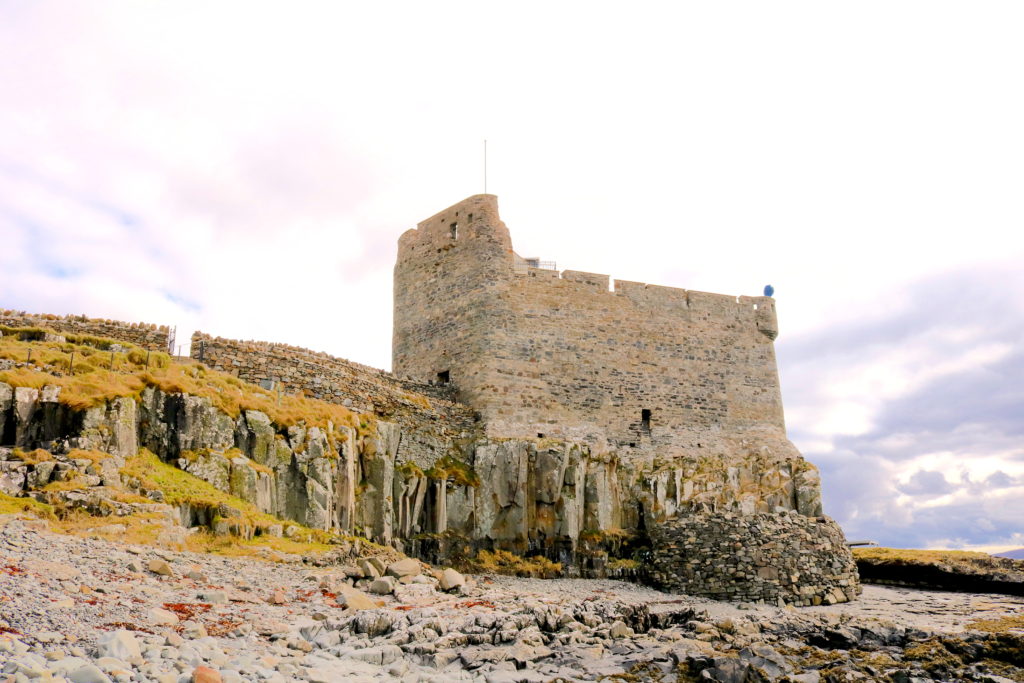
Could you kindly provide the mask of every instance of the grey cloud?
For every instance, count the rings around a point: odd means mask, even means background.
[[[914,473],[906,484],[897,484],[897,489],[908,495],[941,495],[952,492],[955,487],[947,481],[943,473],[936,471],[919,470]]]
[[[996,272],[982,273],[960,272],[922,281],[906,291],[906,308],[875,320],[855,321],[779,344],[780,371],[785,383],[787,408],[815,407],[826,400],[819,377],[845,363],[854,368],[865,353],[893,348],[920,350],[930,357],[955,356],[963,351],[951,331],[984,329],[986,337],[979,343],[1001,343],[1011,351],[995,362],[942,375],[906,395],[885,404],[868,434],[834,437],[831,453],[805,452],[805,456],[821,468],[826,511],[836,517],[851,537],[866,537],[888,545],[921,546],[944,541],[965,544],[996,544],[1006,542],[1021,530],[1024,502],[1014,498],[991,502],[993,492],[1023,484],[1001,470],[980,481],[972,481],[964,470],[960,483],[951,483],[941,472],[920,470],[903,486],[890,479],[892,466],[932,452],[952,452],[966,463],[973,457],[1000,457],[1010,461],[1024,461],[1024,321],[1015,292],[1024,291],[1024,276],[1018,273]],[[898,502],[899,493],[919,500],[952,493],[967,501],[924,509]],[[798,425],[791,425],[791,436],[797,443],[812,436]]]

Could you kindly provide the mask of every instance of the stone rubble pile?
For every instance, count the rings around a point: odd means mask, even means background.
[[[792,511],[740,515],[729,513],[694,513],[657,525],[651,530],[652,546],[649,576],[655,585],[671,591],[720,599],[800,606],[842,603],[854,599],[861,592],[856,565],[839,526],[828,517],[809,518]]]

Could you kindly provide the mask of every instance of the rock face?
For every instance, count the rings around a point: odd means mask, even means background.
[[[648,574],[653,583],[665,589],[720,599],[806,606],[847,602],[861,593],[856,566],[838,524],[825,517],[810,518],[792,511],[776,513],[759,513],[751,515],[694,513],[657,525],[651,532],[652,541],[651,562]]]
[[[564,564],[568,573],[603,574],[603,556],[645,543],[645,528],[696,510],[753,514],[785,509],[813,516],[821,511],[817,472],[783,445],[776,453],[762,443],[759,448],[738,443],[726,466],[715,456],[639,462],[615,451],[596,454],[585,444],[552,440],[494,440],[477,433],[457,439],[402,415],[397,422],[376,420],[361,433],[349,426],[281,426],[259,411],[245,410],[236,419],[219,411],[205,398],[145,388],[139,399],[117,398],[77,413],[59,403],[59,386],[22,391],[0,383],[0,419],[18,447],[27,450],[43,446],[63,453],[74,447],[111,453],[111,461],[82,471],[110,486],[119,483],[117,469],[140,447],[268,513],[315,528],[358,534],[433,560],[476,548],[500,548],[522,553],[540,553]],[[59,474],[52,462],[29,464],[0,453],[0,488],[11,495],[42,486]],[[433,438],[437,449],[406,448],[407,443],[423,444]],[[186,524],[205,523],[203,519],[183,519]]]

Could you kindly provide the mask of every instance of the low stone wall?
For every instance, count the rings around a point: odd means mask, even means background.
[[[839,526],[827,517],[806,517],[795,512],[764,513],[745,515],[718,512],[686,515],[657,526],[650,531],[653,549],[648,578],[655,585],[671,591],[720,599],[804,606],[844,602],[854,599],[861,591],[855,563]]]
[[[191,339],[191,357],[214,369],[232,374],[247,382],[257,384],[266,379],[280,384],[282,391],[289,393],[302,392],[305,396],[343,405],[357,412],[375,415],[396,422],[404,428],[402,451],[410,457],[431,462],[455,449],[455,442],[476,434],[479,427],[477,412],[451,400],[449,387],[427,385],[399,379],[387,372],[326,354],[284,344],[226,339],[196,332]]]
[[[49,314],[32,314],[22,311],[0,310],[0,325],[12,327],[34,327],[45,328],[66,334],[77,334],[104,337],[136,345],[147,350],[167,351],[169,327],[143,323],[132,323],[70,315],[60,316]]]

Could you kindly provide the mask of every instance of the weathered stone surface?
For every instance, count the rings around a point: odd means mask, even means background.
[[[13,417],[8,417],[12,407],[14,399],[14,389],[9,385],[4,383],[0,383],[0,441],[5,433],[5,428],[9,419],[13,420]]]
[[[23,387],[16,387],[14,391],[13,408],[13,415],[15,422],[15,440],[13,445],[20,446],[29,446],[32,442],[34,436],[33,429],[33,418],[38,406],[39,391],[33,388]]]

